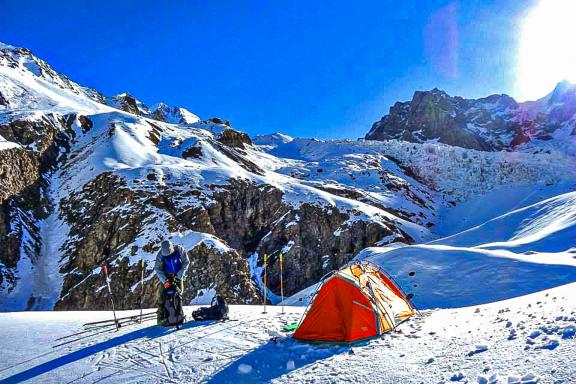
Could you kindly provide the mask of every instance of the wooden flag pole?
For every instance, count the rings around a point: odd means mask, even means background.
[[[284,254],[280,253],[280,260],[279,258],[280,266],[280,284],[281,292],[282,310],[282,314],[284,314],[284,302],[283,283],[283,255]]]
[[[264,254],[264,275],[263,279],[264,287],[264,308],[263,313],[266,314],[267,292],[267,254]]]

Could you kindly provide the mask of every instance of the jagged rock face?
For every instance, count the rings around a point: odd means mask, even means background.
[[[250,138],[246,133],[238,131],[229,128],[224,130],[218,135],[217,140],[226,145],[231,147],[238,148],[245,148],[245,145],[251,145],[253,144]]]
[[[62,291],[63,298],[56,305],[57,309],[107,308],[109,302],[103,289],[94,290],[94,286],[103,287],[102,276],[92,274],[95,267],[112,262],[110,272],[115,282],[113,288],[118,308],[133,308],[140,295],[139,264],[128,261],[131,256],[137,257],[140,251],[154,252],[158,250],[160,240],[147,236],[145,228],[162,220],[173,231],[189,230],[214,235],[231,247],[229,251],[222,251],[202,241],[189,251],[191,267],[186,279],[184,299],[188,301],[197,298],[207,289],[213,289],[232,303],[253,303],[262,300],[251,278],[247,257],[256,252],[262,257],[265,253],[272,255],[268,275],[271,289],[279,293],[279,271],[276,257],[282,249],[286,249],[285,294],[293,293],[314,283],[328,271],[350,260],[361,249],[373,245],[386,236],[393,236],[395,241],[413,242],[411,238],[391,224],[390,229],[379,224],[351,220],[350,216],[337,210],[309,204],[294,207],[285,203],[280,190],[268,185],[259,185],[233,178],[228,185],[213,186],[215,191],[209,198],[202,199],[199,192],[192,192],[204,205],[199,208],[179,206],[178,201],[183,196],[174,194],[171,188],[138,190],[128,187],[122,179],[110,173],[105,173],[88,183],[81,193],[62,201],[61,209],[70,228],[70,240],[64,244],[64,254],[69,255],[61,271],[66,277]],[[146,282],[144,288],[144,304],[148,306],[155,304],[157,281],[155,277]],[[142,236],[150,240],[140,248],[135,245]],[[158,210],[171,213],[169,217],[158,218]],[[130,256],[121,256],[127,248]]]
[[[277,255],[283,248],[293,244],[286,253],[286,270],[290,271],[285,277],[286,294],[294,293],[314,283],[327,272],[352,259],[357,252],[366,247],[372,246],[387,236],[395,237],[392,241],[413,242],[410,236],[397,229],[393,222],[388,229],[378,224],[359,220],[346,223],[351,217],[337,210],[309,204],[304,204],[296,208],[285,203],[282,199],[282,191],[268,185],[256,185],[232,179],[230,185],[222,187],[224,191],[216,193],[211,198],[217,202],[205,208],[179,217],[179,222],[194,222],[194,230],[213,234],[224,240],[246,257],[255,252],[259,253],[261,263],[263,254]],[[279,270],[273,262],[268,274],[271,289],[279,293]]]
[[[261,239],[269,230],[273,222],[288,210],[282,200],[282,192],[270,185],[256,185],[233,179],[228,186],[224,186],[222,191],[216,192],[211,198],[216,201],[196,214],[199,219],[189,218],[198,223],[195,230],[213,234],[224,240],[232,247],[238,250],[244,256],[256,250],[258,244]]]
[[[0,204],[3,204],[8,198],[17,194],[23,191],[28,187],[37,183],[40,177],[39,163],[37,158],[33,152],[20,148],[13,148],[0,151]]]
[[[61,202],[61,209],[70,228],[69,240],[64,244],[64,252],[68,257],[60,272],[66,276],[62,291],[64,296],[56,305],[56,309],[79,309],[108,308],[108,300],[101,297],[102,292],[93,290],[94,285],[102,282],[102,276],[92,274],[93,269],[106,263],[114,265],[110,268],[111,276],[115,276],[113,288],[118,308],[132,308],[139,298],[141,286],[134,290],[130,287],[138,285],[140,278],[140,263],[129,263],[128,258],[120,256],[121,251],[129,247],[129,255],[137,259],[142,249],[135,245],[140,237],[148,238],[145,229],[146,225],[162,225],[161,220],[173,230],[198,229],[190,225],[196,218],[171,217],[160,219],[157,209],[171,212],[175,204],[172,200],[180,197],[160,188],[154,188],[154,193],[127,187],[125,180],[111,173],[103,173],[84,186],[82,192]],[[252,283],[247,262],[236,252],[232,250],[223,253],[201,242],[193,248],[188,250],[191,261],[191,268],[186,279],[184,298],[186,302],[197,297],[203,289],[213,288],[232,303],[250,303],[257,300],[258,292]],[[154,276],[144,284],[144,306],[151,306],[155,304],[158,281]],[[161,239],[151,239],[141,248],[148,252],[157,253]],[[148,265],[147,275],[153,273]]]
[[[10,105],[7,99],[3,96],[1,92],[0,93],[0,107],[4,107],[6,108],[10,106]]]
[[[317,282],[321,277],[330,271],[338,268],[353,258],[360,250],[374,245],[386,236],[393,236],[395,241],[410,243],[414,242],[408,235],[396,230],[392,230],[379,224],[362,221],[345,222],[351,217],[334,209],[329,211],[314,205],[304,204],[298,209],[290,212],[279,220],[271,230],[270,234],[263,239],[259,245],[258,250],[259,254],[269,254],[268,278],[270,289],[280,295],[280,288],[279,253],[284,252],[284,295],[290,295]]]
[[[65,154],[71,131],[65,129],[64,118],[56,115],[48,115],[36,120],[14,120],[0,125],[0,135],[10,141],[19,143],[22,147],[0,150],[0,245],[0,261],[4,266],[0,274],[0,287],[11,291],[15,285],[14,269],[23,254],[32,259],[37,259],[40,253],[41,243],[37,222],[46,216],[50,208],[50,203],[46,198],[47,183],[45,179],[46,175],[56,164],[61,153]]]
[[[235,251],[231,251],[223,253],[204,243],[200,243],[197,247],[193,248],[189,253],[191,263],[185,283],[185,292],[191,292],[190,296],[193,300],[201,298],[203,291],[207,287],[211,287],[226,299],[229,303],[240,304],[252,304],[261,302],[261,295],[254,285],[251,279],[251,274],[246,260]]]
[[[555,131],[567,126],[576,129],[574,122],[576,111],[576,86],[567,82],[560,82],[549,95],[539,100],[519,103],[507,95],[495,95],[475,100],[452,97],[437,89],[426,92],[416,92],[410,102],[399,102],[390,108],[389,114],[374,124],[366,136],[367,140],[383,140],[396,139],[419,143],[436,141],[451,145],[487,151],[504,150],[511,150],[536,140],[543,141],[551,140]]]
[[[159,103],[156,107],[152,113],[150,117],[157,120],[169,123],[178,124],[193,124],[199,121],[199,117],[184,108],[178,107],[171,107],[163,103]]]
[[[23,246],[25,232],[35,233],[33,212],[39,203],[40,178],[41,178],[39,162],[33,152],[19,148],[11,148],[0,152],[0,262],[6,267],[0,274],[0,286],[8,287],[14,284],[14,277],[12,271],[16,266],[20,255],[20,250]],[[31,255],[35,255],[37,250],[37,244],[32,243],[28,250]]]
[[[521,122],[516,118],[519,113],[519,105],[511,98],[505,95],[493,95],[486,98],[475,100],[469,100],[458,97],[450,97],[445,92],[435,89],[428,92],[415,92],[411,102],[398,102],[391,108],[389,114],[373,125],[371,130],[365,137],[369,140],[380,140],[397,139],[405,141],[421,143],[432,140],[436,140],[441,143],[467,148],[487,151],[507,148],[516,143],[523,142],[518,137],[524,135]]]
[[[117,108],[136,115],[143,116],[147,116],[151,114],[150,109],[143,103],[131,95],[127,93],[123,93],[111,98],[109,104]]]

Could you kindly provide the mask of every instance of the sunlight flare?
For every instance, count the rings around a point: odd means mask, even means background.
[[[528,14],[522,23],[520,44],[519,48],[516,91],[521,99],[534,99],[539,98],[550,92],[559,81],[566,80],[576,83],[576,50],[573,43],[576,32],[576,24],[574,20],[576,13],[576,1],[570,0],[541,0]]]

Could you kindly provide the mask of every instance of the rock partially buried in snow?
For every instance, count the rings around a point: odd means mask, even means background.
[[[458,372],[458,373],[453,374],[450,379],[450,380],[454,382],[459,381],[460,381],[464,378],[464,374],[462,372]]]
[[[563,339],[574,338],[576,334],[576,326],[568,326],[564,328],[562,332],[562,337]]]
[[[537,348],[538,349],[545,349],[552,350],[559,346],[559,341],[558,341],[554,339],[550,339],[547,343]]]
[[[238,372],[241,374],[247,374],[251,373],[252,369],[253,369],[251,365],[247,364],[240,364],[238,367]]]

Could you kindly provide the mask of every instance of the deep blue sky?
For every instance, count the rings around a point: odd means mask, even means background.
[[[415,90],[437,87],[464,97],[480,97],[495,93],[513,93],[519,22],[533,1],[435,1],[431,0],[413,1],[354,0],[348,1],[283,0],[257,1],[50,1],[0,0],[0,41],[27,48],[79,83],[96,88],[107,95],[129,92],[151,106],[159,101],[185,107],[203,118],[218,116],[231,120],[234,127],[252,134],[280,131],[295,136],[330,138],[339,137],[356,138],[364,135],[396,100],[409,100]]]

